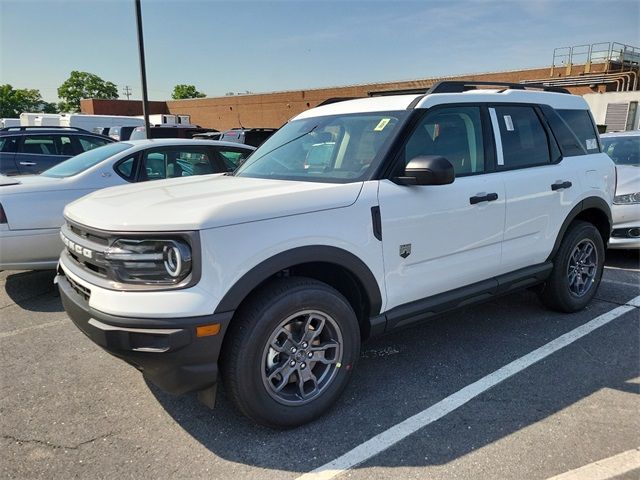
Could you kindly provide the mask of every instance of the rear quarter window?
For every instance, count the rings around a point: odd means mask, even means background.
[[[588,110],[557,110],[558,114],[578,140],[581,147],[585,150],[587,154],[598,153],[601,151],[597,131],[590,114]]]

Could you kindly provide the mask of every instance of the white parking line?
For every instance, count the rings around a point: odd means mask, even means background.
[[[632,272],[640,272],[640,269],[628,268],[617,267],[609,266],[604,266],[604,269],[611,270],[629,271]]]
[[[549,478],[548,480],[608,480],[640,468],[640,447],[639,447],[602,460],[597,461],[574,470]]]
[[[29,331],[41,329],[61,324],[68,323],[68,320],[59,320],[57,321],[53,321],[41,324],[31,326],[7,332],[0,332],[0,339],[15,336]]]
[[[299,476],[296,480],[325,480],[330,479],[362,463],[387,449],[422,428],[438,420],[494,386],[599,328],[605,325],[640,305],[640,295],[621,306],[601,315],[581,326],[557,338],[524,356],[506,365],[413,416],[373,437],[336,459],[329,462],[310,472]]]

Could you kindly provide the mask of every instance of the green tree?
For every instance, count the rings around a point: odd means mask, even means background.
[[[17,118],[23,112],[36,112],[54,113],[58,111],[55,104],[43,101],[41,94],[38,89],[15,89],[9,84],[4,84],[0,86],[0,118]]]
[[[178,84],[173,88],[172,98],[176,100],[180,99],[201,98],[206,97],[206,94],[198,91],[194,85]]]
[[[80,110],[80,100],[84,98],[107,99],[118,99],[117,87],[114,83],[104,80],[97,75],[86,72],[76,71],[72,71],[69,78],[57,89],[59,98],[63,101],[59,104],[61,109],[70,112],[74,112]]]

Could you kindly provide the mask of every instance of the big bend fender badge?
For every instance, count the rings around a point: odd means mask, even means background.
[[[404,244],[399,246],[399,254],[402,258],[406,259],[411,253],[411,244]]]

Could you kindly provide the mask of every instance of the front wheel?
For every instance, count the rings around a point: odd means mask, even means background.
[[[276,428],[290,428],[306,423],[318,417],[334,403],[348,382],[352,368],[359,355],[360,339],[358,323],[352,308],[345,298],[332,287],[312,279],[291,277],[276,280],[260,290],[247,304],[242,306],[230,327],[222,358],[223,379],[232,401],[239,410],[257,423]]]
[[[605,252],[604,243],[599,232],[593,224],[582,221],[575,221],[569,227],[553,260],[554,265],[550,276],[539,295],[543,304],[552,309],[563,312],[575,312],[585,307],[595,295],[603,273]]]

